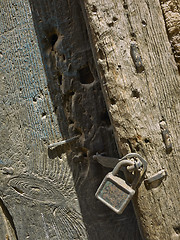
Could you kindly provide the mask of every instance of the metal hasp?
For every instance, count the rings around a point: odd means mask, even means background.
[[[147,190],[149,190],[153,188],[158,187],[161,183],[163,179],[166,179],[167,175],[167,171],[163,169],[161,170],[150,177],[144,180],[144,183]]]
[[[141,157],[137,154],[129,154],[124,157],[118,161],[117,165],[114,167],[113,171],[107,174],[98,189],[95,195],[97,199],[98,199],[115,212],[119,214],[121,214],[124,210],[132,198],[135,193],[136,188],[142,177],[143,176],[146,169],[147,165],[146,161],[141,159]],[[133,176],[133,179],[131,183],[126,181],[122,179],[118,176],[117,175],[119,171],[123,171],[126,173],[128,172],[131,177]]]

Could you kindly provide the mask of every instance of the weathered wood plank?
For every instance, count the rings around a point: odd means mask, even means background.
[[[61,121],[60,108],[63,106],[68,123],[69,136],[80,135],[79,141],[76,141],[73,146],[66,150],[68,153],[68,161],[73,173],[75,186],[81,208],[82,215],[88,234],[88,239],[96,240],[111,239],[136,239],[140,240],[140,235],[137,227],[137,223],[130,204],[122,216],[118,216],[100,203],[95,197],[95,192],[104,175],[108,172],[92,159],[93,154],[106,152],[108,156],[118,156],[114,138],[112,134],[112,127],[110,123],[93,59],[85,24],[80,7],[76,0],[65,1],[53,0],[55,1],[47,0],[39,1],[31,0],[30,2],[35,26],[48,79],[48,87],[59,124],[61,127]],[[57,154],[61,152],[63,148],[57,148]]]
[[[88,239],[83,221],[75,188],[71,169],[68,164],[66,151],[59,154],[55,152],[54,156],[50,155],[48,151],[48,144],[60,140],[68,135],[66,119],[61,107],[61,125],[63,132],[59,128],[59,124],[56,117],[49,91],[34,27],[29,3],[27,0],[23,1],[10,0],[6,1],[1,0],[1,41],[0,45],[1,69],[1,81],[0,94],[1,100],[0,110],[1,134],[0,157],[1,161],[0,178],[1,208],[0,212],[1,216],[1,239],[43,239]]]
[[[148,164],[147,176],[150,176],[164,167],[168,173],[168,178],[158,187],[147,191],[142,183],[136,196],[133,200],[142,234],[144,239],[179,239],[180,220],[179,189],[178,179],[180,168],[178,161],[179,159],[179,123],[178,119],[179,113],[179,75],[166,32],[165,25],[159,1],[130,1],[87,0],[82,2],[82,7],[88,28],[92,47],[107,105],[113,126],[116,139],[120,153],[125,154],[129,152],[137,152],[147,160]],[[166,136],[168,141],[164,140]]]

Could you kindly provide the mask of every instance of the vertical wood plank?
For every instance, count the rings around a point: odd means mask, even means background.
[[[163,17],[159,1],[111,1],[105,0],[97,1],[91,0],[81,1],[89,33],[92,47],[106,102],[114,130],[119,151],[124,155],[130,152],[137,152],[147,160],[148,164],[147,176],[150,176],[164,167],[168,173],[168,178],[159,186],[148,191],[143,183],[139,189],[136,196],[133,201],[143,237],[145,239],[179,239],[179,187],[178,181],[179,169],[179,165],[178,161],[179,157],[179,128],[178,123],[179,109],[179,75],[166,31]],[[165,130],[169,145],[164,139]]]
[[[62,130],[59,129],[59,124],[56,117],[47,84],[47,82],[36,35],[34,28],[29,2],[27,0],[23,1],[10,0],[6,1],[1,0],[1,41],[0,46],[1,68],[1,84],[0,93],[1,99],[0,114],[1,130],[0,163],[1,167],[0,172],[0,189],[2,204],[1,209],[1,215],[4,220],[2,239],[87,239],[87,236],[81,213],[73,179],[72,172],[67,160],[67,155],[65,151],[52,157],[48,151],[48,144],[58,141],[68,136],[66,125],[66,120],[62,107],[61,110],[61,118]]]

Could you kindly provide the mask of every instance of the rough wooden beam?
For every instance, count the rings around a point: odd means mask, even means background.
[[[97,1],[93,0],[86,0],[81,2],[89,32],[92,47],[107,105],[113,126],[119,151],[124,155],[130,152],[137,152],[147,160],[148,164],[147,177],[151,176],[159,170],[164,168],[168,171],[168,176],[167,180],[157,187],[148,191],[142,183],[133,201],[142,235],[144,239],[152,240],[167,239],[179,239],[180,227],[179,181],[178,178],[180,171],[179,162],[179,128],[178,124],[179,106],[179,75],[166,32],[164,20],[159,1],[155,0],[151,1],[123,0],[114,1],[104,0]]]

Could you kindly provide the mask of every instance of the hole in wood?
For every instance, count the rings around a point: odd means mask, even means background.
[[[85,158],[87,157],[87,152],[85,152],[81,155]]]
[[[180,232],[180,226],[177,226],[173,228],[177,235],[178,234],[179,236]]]
[[[62,74],[58,73],[58,81],[59,85],[62,85]]]
[[[106,24],[110,27],[113,27],[114,25],[114,23],[113,22]]]
[[[118,18],[114,16],[113,19],[113,21],[117,21],[118,19]]]
[[[92,7],[92,12],[97,12],[97,8],[94,4]]]
[[[35,96],[33,98],[33,102],[37,102],[37,100]]]
[[[71,119],[67,120],[69,121],[69,124],[74,124],[74,121]]]
[[[131,34],[131,37],[136,38],[136,34],[133,32],[129,33]]]
[[[110,98],[110,102],[113,106],[114,105],[116,104],[116,100],[114,98]]]
[[[85,66],[85,67],[79,70],[80,82],[83,84],[89,84],[93,82],[94,82],[94,78],[89,68],[89,66]]]
[[[58,36],[55,32],[52,36],[51,34],[50,41],[52,47],[52,51],[53,49],[55,44],[58,38]]]
[[[66,59],[64,54],[62,56],[64,62],[65,60]]]
[[[150,140],[147,138],[145,138],[144,141],[146,143],[150,143]]]
[[[123,5],[124,9],[128,9],[128,6],[125,2]]]
[[[42,112],[42,117],[45,117],[46,116],[46,112]]]
[[[140,94],[138,90],[137,89],[133,89],[135,90],[132,90],[132,97],[139,98],[140,96]]]
[[[148,25],[147,24],[145,20],[142,20],[142,25],[144,26]]]

